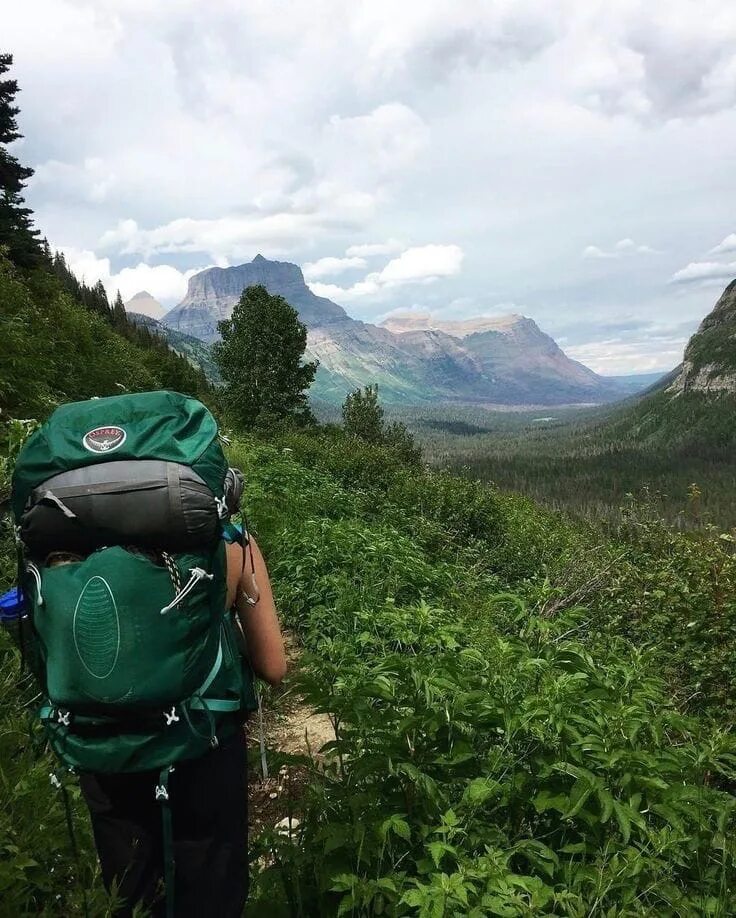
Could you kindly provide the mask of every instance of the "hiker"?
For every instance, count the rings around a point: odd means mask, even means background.
[[[230,741],[199,758],[176,765],[168,783],[175,806],[173,814],[176,916],[241,916],[248,891],[246,742],[244,731],[237,731]],[[89,809],[105,885],[109,889],[116,880],[121,897],[130,902],[152,903],[163,876],[160,809],[150,792],[155,773],[113,775],[84,774],[79,777],[83,795]],[[251,535],[246,552],[253,555],[255,583],[239,545],[228,544],[228,607],[236,606],[254,674],[276,686],[286,673],[286,660],[267,570],[258,546]],[[119,916],[132,914],[124,909]]]
[[[130,916],[138,903],[165,916],[241,916],[248,890],[246,748],[243,724],[256,705],[254,674],[277,685],[287,666],[266,565],[253,536],[230,520],[239,509],[243,476],[227,466],[214,417],[200,402],[171,391],[121,395],[60,406],[23,447],[13,473],[12,502],[19,538],[19,581],[30,624],[31,641],[20,651],[40,682],[43,701],[39,710],[51,747],[67,770],[79,774],[83,797],[88,805],[105,883],[123,903],[117,915]],[[67,803],[63,770],[51,776]]]

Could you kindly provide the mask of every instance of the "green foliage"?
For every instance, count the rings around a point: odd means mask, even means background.
[[[317,364],[303,361],[307,337],[306,327],[299,321],[297,312],[282,296],[271,296],[262,284],[245,289],[230,318],[217,324],[222,340],[213,346],[213,355],[224,381],[223,403],[233,422],[243,429],[258,427],[266,428],[288,420],[303,424],[313,420],[307,401],[306,391],[313,380]]]
[[[495,548],[485,527],[477,552],[459,550],[467,535],[448,537],[443,555],[425,539],[437,512],[459,514],[463,498],[448,491],[441,511],[416,499],[429,483],[422,478],[413,493],[381,447],[361,447],[361,459],[373,451],[373,476],[358,479],[359,463],[336,457],[336,440],[324,443],[319,457],[314,437],[290,438],[287,448],[237,447],[233,458],[247,469],[251,508],[270,563],[281,611],[306,648],[297,686],[316,709],[331,713],[337,734],[326,768],[314,771],[295,840],[265,831],[252,854],[265,866],[256,877],[254,907],[276,915],[407,915],[728,915],[736,870],[734,838],[736,743],[731,733],[675,708],[663,663],[671,650],[655,642],[666,626],[664,605],[649,648],[641,650],[656,583],[686,569],[693,601],[706,610],[715,548],[675,534],[661,545],[659,525],[641,509],[627,521],[633,533],[621,559],[622,545],[596,546],[553,515],[546,517],[530,504],[494,496],[495,520],[505,536]],[[519,537],[525,556],[524,581],[517,580],[519,561],[506,550]],[[565,581],[565,570],[575,561],[580,582]],[[633,633],[626,615],[641,616],[641,632]],[[586,592],[585,585],[598,568],[604,572]],[[637,565],[641,575],[634,586],[627,579]],[[691,653],[701,639],[690,630]],[[732,575],[723,569],[721,589]],[[390,465],[379,475],[381,458]]]
[[[407,428],[402,422],[394,421],[386,423],[384,419],[384,411],[378,400],[378,384],[365,386],[363,390],[357,389],[347,395],[342,407],[343,428],[347,436],[356,438],[370,444],[381,444],[393,449],[405,464],[419,465],[421,454]]]
[[[131,336],[115,332],[106,318],[76,302],[60,291],[56,278],[42,270],[24,277],[0,256],[0,302],[3,308],[0,341],[0,406],[6,416],[44,418],[56,404],[69,400],[161,388],[171,388],[208,399],[210,389],[201,373],[155,338],[146,345],[133,325]]]
[[[620,506],[645,487],[660,494],[661,511],[671,524],[687,529],[693,522],[683,509],[690,484],[696,481],[701,491],[701,512],[716,524],[729,528],[736,519],[736,424],[736,395],[690,392],[675,396],[659,391],[636,403],[599,409],[546,409],[542,412],[491,412],[480,409],[393,412],[407,423],[422,448],[427,462],[524,494],[550,507],[614,526],[620,522]]]
[[[378,401],[378,385],[367,385],[362,390],[358,388],[346,396],[342,409],[343,428],[348,436],[356,437],[370,443],[379,443],[383,442],[384,412]]]
[[[123,329],[127,326],[128,322],[127,316],[120,292],[118,290],[112,310],[112,321],[114,326],[118,329]]]
[[[335,722],[336,736],[325,768],[312,770],[294,839],[267,829],[253,841],[253,914],[438,916],[495,915],[727,916],[736,879],[736,741],[728,727],[733,696],[727,666],[734,653],[733,545],[713,532],[675,533],[663,526],[650,505],[631,507],[617,541],[600,543],[598,533],[572,526],[562,517],[452,475],[404,466],[392,450],[331,432],[286,434],[271,444],[235,441],[230,458],[247,472],[247,504],[267,556],[282,615],[305,649],[294,687]],[[61,802],[48,782],[51,759],[24,727],[25,688],[17,685],[17,656],[10,652],[0,663],[0,699],[7,726],[0,730],[1,807],[12,856],[0,860],[12,907],[78,913],[84,884],[100,915],[105,913],[85,814],[75,799],[75,819],[84,855],[77,869],[65,846]],[[700,681],[695,700],[685,694]],[[10,573],[11,543],[5,543]]]

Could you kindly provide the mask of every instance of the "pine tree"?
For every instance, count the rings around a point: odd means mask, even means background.
[[[120,330],[125,329],[128,323],[126,310],[121,297],[120,291],[118,290],[113,306],[112,313],[113,325]]]
[[[19,133],[16,119],[19,109],[14,103],[18,88],[17,81],[8,79],[0,80],[0,249],[4,249],[11,261],[21,268],[33,268],[43,263],[43,250],[36,231],[31,222],[32,211],[23,204],[22,190],[33,173],[31,168],[23,166],[7,149],[7,145],[23,136]],[[0,76],[8,71],[12,63],[12,55],[5,53],[0,55]]]
[[[306,327],[300,322],[296,311],[283,297],[270,295],[264,286],[256,285],[245,289],[230,318],[217,324],[222,340],[213,347],[213,355],[224,381],[223,403],[232,421],[246,428],[256,425],[262,427],[287,420],[302,424],[314,422],[308,405],[306,391],[312,382],[317,368],[317,362],[303,362],[307,339]]]

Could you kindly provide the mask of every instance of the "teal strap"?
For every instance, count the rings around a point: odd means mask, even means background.
[[[231,523],[223,524],[222,531],[223,539],[229,543],[243,544],[243,534],[240,528]]]
[[[210,686],[216,677],[221,667],[223,659],[222,641],[220,637],[216,658],[210,671],[204,682],[194,694],[197,695],[202,695]]]
[[[50,705],[43,705],[39,710],[38,716],[40,720],[46,720],[50,719],[52,715],[53,709]]]
[[[171,768],[167,766],[161,769],[159,776],[159,782],[156,787],[155,792],[156,800],[162,805],[162,817],[164,872],[166,907],[166,918],[174,918],[174,898],[175,864],[173,845],[172,822],[169,795],[169,776]]]
[[[213,712],[232,712],[240,710],[241,706],[240,700],[236,699],[209,699],[193,698],[188,706],[193,710],[209,710]]]

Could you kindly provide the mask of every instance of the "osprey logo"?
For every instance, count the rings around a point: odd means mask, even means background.
[[[105,426],[96,428],[85,434],[82,441],[85,448],[91,452],[100,453],[105,453],[113,451],[119,448],[125,441],[127,435],[125,430],[117,426]]]

